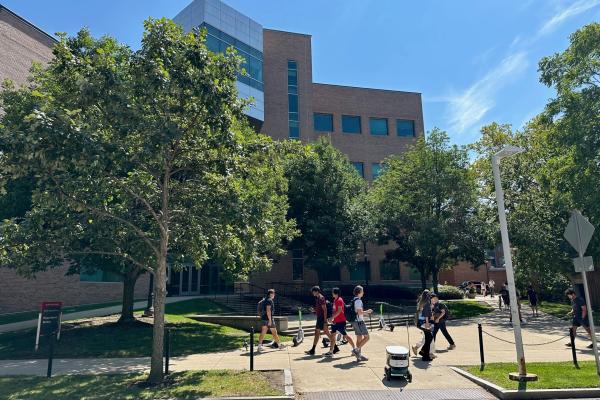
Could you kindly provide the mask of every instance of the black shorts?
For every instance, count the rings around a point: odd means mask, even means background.
[[[589,327],[589,321],[587,318],[583,319],[578,318],[574,318],[572,322],[572,326],[577,327],[583,326],[585,327]]]
[[[322,316],[317,316],[316,325],[316,329],[323,330],[325,326],[325,318]]]
[[[346,323],[345,321],[343,322],[331,324],[331,333],[335,333],[338,332],[343,335],[347,335],[346,328]]]

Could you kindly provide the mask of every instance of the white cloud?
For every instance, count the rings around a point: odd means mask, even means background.
[[[478,123],[495,104],[494,98],[497,91],[509,82],[509,78],[523,71],[528,65],[527,56],[527,52],[521,51],[505,57],[497,67],[490,71],[482,78],[473,84],[462,93],[451,98],[449,102],[449,122],[453,132],[461,133]]]
[[[568,19],[578,15],[595,7],[600,5],[600,0],[580,0],[573,3],[567,7],[562,9],[542,26],[538,31],[537,36],[540,37],[550,33],[556,29],[561,24]]]

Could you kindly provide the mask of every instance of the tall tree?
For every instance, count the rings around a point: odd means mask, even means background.
[[[285,174],[289,182],[289,208],[288,217],[296,221],[300,234],[289,247],[303,250],[306,265],[317,271],[320,280],[332,270],[344,265],[352,266],[356,263],[357,249],[356,222],[353,203],[365,187],[365,182],[356,172],[346,156],[332,146],[326,137],[305,146],[299,143],[288,143],[286,151]]]
[[[377,211],[377,220],[382,228],[382,239],[396,241],[398,248],[389,254],[399,260],[408,262],[420,270],[423,289],[429,272],[432,276],[434,291],[438,289],[438,272],[445,267],[450,267],[460,260],[470,261],[475,265],[480,265],[483,261],[485,245],[477,223],[475,181],[468,167],[468,157],[465,149],[449,145],[449,138],[445,132],[435,129],[428,134],[427,139],[419,139],[414,148],[404,154],[387,159],[385,163],[385,172],[375,181],[372,193]]]
[[[93,39],[85,29],[72,38],[62,37],[54,49],[54,58],[46,69],[36,69],[31,85],[21,88],[6,88],[1,94],[4,113],[0,130],[3,175],[14,179],[24,176],[35,176],[31,210],[20,220],[9,220],[2,224],[0,257],[3,264],[24,265],[27,261],[40,267],[63,264],[65,258],[74,263],[84,256],[102,256],[120,259],[154,274],[154,305],[153,344],[149,380],[154,383],[162,381],[163,339],[167,260],[175,266],[190,261],[199,266],[209,258],[219,260],[226,271],[240,275],[271,266],[270,255],[279,252],[282,241],[294,235],[293,222],[286,220],[286,182],[281,164],[270,140],[255,134],[246,124],[242,113],[245,102],[238,100],[235,81],[242,61],[232,51],[217,55],[206,50],[203,31],[184,34],[181,27],[166,19],[145,21],[141,49],[134,51],[110,38]]]

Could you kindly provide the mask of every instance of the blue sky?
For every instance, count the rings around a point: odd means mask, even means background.
[[[477,140],[481,126],[494,121],[520,126],[540,111],[554,92],[538,82],[537,64],[540,58],[567,48],[569,34],[587,23],[600,20],[600,0],[436,0],[403,1],[391,0],[226,0],[225,2],[269,28],[305,33],[313,35],[313,80],[317,82],[422,92],[426,131],[436,126],[448,131],[454,143],[463,144]],[[83,26],[88,26],[95,35],[109,34],[134,47],[138,47],[144,19],[148,17],[173,17],[192,0],[0,0],[2,4],[49,33],[61,31],[73,34]]]

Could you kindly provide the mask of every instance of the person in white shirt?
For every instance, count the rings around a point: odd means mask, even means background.
[[[369,315],[373,312],[372,309],[364,310],[364,306],[361,298],[364,296],[364,289],[360,285],[355,287],[353,291],[354,297],[353,301],[356,315],[356,320],[352,324],[354,330],[356,335],[356,349],[353,351],[358,361],[366,361],[369,359],[362,354],[362,349],[369,339],[369,333],[364,320],[364,315]]]

